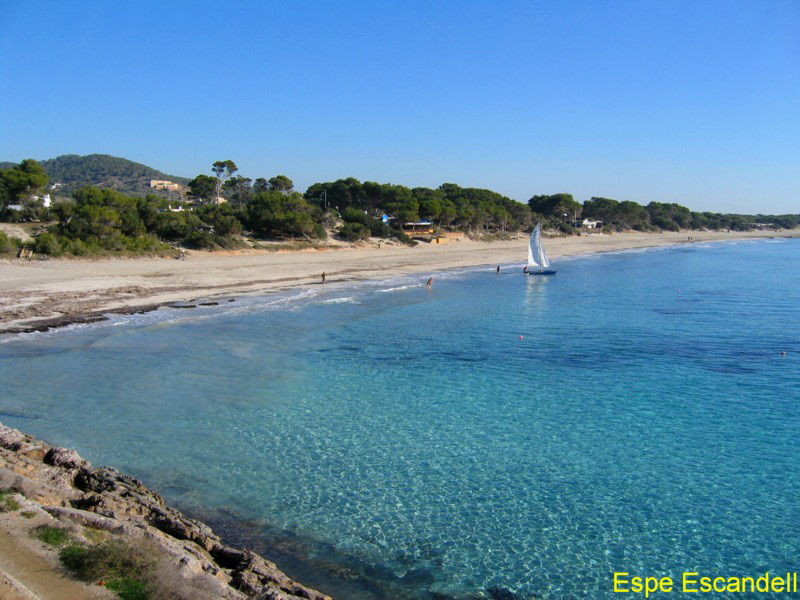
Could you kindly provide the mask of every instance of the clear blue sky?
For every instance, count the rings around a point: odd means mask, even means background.
[[[312,183],[351,176],[364,180],[435,187],[444,182],[489,188],[524,202],[533,194],[569,192],[581,201],[594,195],[641,202],[678,202],[698,211],[800,213],[800,3],[796,1],[503,1],[326,1],[149,2],[1,0],[0,5],[0,160],[43,159],[69,153],[104,153],[125,157],[179,176],[209,173],[212,161],[232,158],[246,177],[287,174],[301,191]]]

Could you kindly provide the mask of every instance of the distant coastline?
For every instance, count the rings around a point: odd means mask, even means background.
[[[186,309],[202,303],[226,301],[235,296],[261,294],[321,283],[321,272],[327,272],[326,286],[356,280],[379,279],[401,274],[420,274],[421,284],[435,271],[483,265],[494,266],[521,263],[526,255],[527,236],[521,235],[509,241],[485,242],[461,240],[445,244],[421,244],[415,247],[372,241],[350,246],[295,252],[270,252],[258,251],[218,252],[190,251],[186,261],[162,258],[27,261],[18,259],[0,260],[0,334],[39,331],[70,324],[103,320],[108,313],[125,314],[146,312],[169,306]],[[799,237],[799,230],[782,230],[774,232],[737,232],[697,231],[653,233],[632,232],[549,238],[547,246],[551,258],[679,244],[779,237]]]

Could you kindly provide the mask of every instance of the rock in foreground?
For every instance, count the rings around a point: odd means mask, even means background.
[[[146,488],[140,481],[107,467],[96,468],[80,457],[76,451],[53,447],[0,423],[0,489],[10,487],[41,507],[57,520],[74,525],[105,531],[132,541],[146,541],[155,546],[172,566],[170,570],[174,575],[201,586],[210,597],[234,600],[253,598],[268,600],[331,600],[327,596],[293,581],[270,562],[250,551],[226,546],[208,526],[167,506],[160,495]]]

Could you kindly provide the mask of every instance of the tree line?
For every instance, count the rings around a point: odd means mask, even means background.
[[[552,226],[566,232],[574,232],[574,222],[581,218],[602,222],[604,231],[678,231],[682,229],[699,229],[744,231],[751,230],[757,223],[779,228],[793,229],[800,224],[800,214],[772,215],[749,215],[696,212],[676,203],[649,202],[646,206],[632,201],[622,201],[601,197],[594,197],[582,203],[576,202],[570,194],[534,195],[528,203],[531,210]]]
[[[415,243],[403,232],[403,223],[426,220],[438,228],[477,233],[529,231],[535,221],[569,234],[576,232],[575,223],[584,218],[603,222],[604,231],[640,230],[718,229],[747,230],[757,223],[767,223],[777,227],[794,228],[800,221],[800,215],[733,215],[693,212],[681,205],[652,202],[644,206],[635,202],[596,197],[579,204],[570,194],[533,195],[526,205],[487,189],[461,187],[451,182],[435,188],[413,187],[348,178],[312,184],[303,194],[295,190],[293,182],[286,175],[252,179],[240,175],[233,160],[217,161],[211,167],[213,175],[201,174],[187,182],[192,202],[171,201],[158,195],[132,196],[107,188],[86,187],[75,190],[69,199],[45,208],[38,196],[45,190],[49,179],[39,163],[29,158],[16,165],[0,170],[0,220],[34,220],[51,223],[34,241],[34,251],[44,254],[86,256],[112,252],[161,253],[176,245],[207,249],[243,247],[242,233],[258,238],[324,240],[331,229],[342,238],[353,241],[371,237],[394,238],[409,244]],[[20,244],[4,236],[0,241],[0,253]]]

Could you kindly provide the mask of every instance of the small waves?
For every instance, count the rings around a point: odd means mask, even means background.
[[[318,304],[329,304],[352,303],[358,303],[355,297],[351,297],[347,297],[333,298],[322,300],[317,301]]]
[[[381,293],[386,293],[404,290],[416,287],[421,287],[421,284],[409,284],[405,285],[376,290],[376,292]]]

